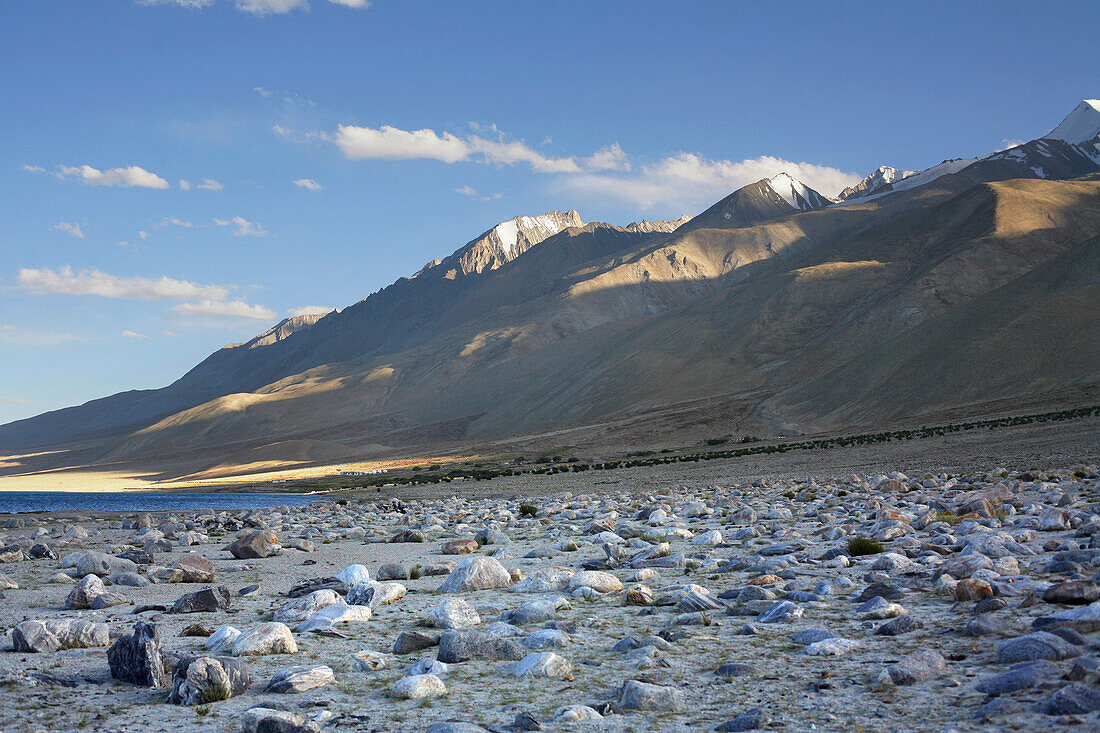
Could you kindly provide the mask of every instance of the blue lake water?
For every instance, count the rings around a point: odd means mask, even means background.
[[[5,513],[40,511],[180,511],[209,509],[231,511],[273,507],[281,505],[300,506],[319,501],[319,497],[302,494],[274,493],[228,493],[146,492],[0,492],[0,514]]]

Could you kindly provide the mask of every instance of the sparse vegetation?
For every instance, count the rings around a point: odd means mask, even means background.
[[[857,537],[853,537],[848,542],[848,554],[853,557],[878,554],[884,552],[884,546],[878,541],[871,538]]]

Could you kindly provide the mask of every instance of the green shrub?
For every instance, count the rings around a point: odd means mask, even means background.
[[[529,503],[525,503],[520,505],[520,516],[524,516],[535,517],[538,511],[538,507]]]
[[[850,556],[862,556],[882,553],[884,549],[883,545],[878,541],[870,538],[854,537],[848,541],[848,552]]]

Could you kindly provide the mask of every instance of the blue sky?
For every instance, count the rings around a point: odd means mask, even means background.
[[[576,207],[586,220],[619,223],[698,212],[740,185],[786,170],[830,195],[882,164],[921,169],[948,157],[980,155],[1050,131],[1081,98],[1100,96],[1100,45],[1094,41],[1100,10],[1096,3],[792,3],[413,0],[96,0],[8,0],[0,6],[0,350],[0,423],[123,390],[164,386],[224,343],[244,340],[298,309],[348,305],[512,216]]]

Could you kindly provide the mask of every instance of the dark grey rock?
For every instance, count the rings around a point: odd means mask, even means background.
[[[164,665],[161,644],[157,638],[155,625],[139,621],[135,626],[133,633],[119,638],[106,652],[112,678],[140,686],[157,688],[170,686],[171,677]]]
[[[403,630],[398,636],[394,643],[393,652],[399,655],[413,652],[436,646],[440,643],[440,634],[433,632],[418,630]]]
[[[231,593],[225,586],[219,586],[215,588],[208,588],[186,594],[176,601],[168,612],[177,613],[211,612],[221,609],[228,609],[231,605]]]
[[[724,732],[757,730],[766,726],[771,722],[771,716],[760,708],[754,708],[741,713],[732,719],[716,727],[714,730]]]
[[[444,663],[455,663],[473,660],[508,660],[519,661],[529,652],[518,639],[491,635],[480,631],[464,629],[448,629],[441,634],[437,658]]]
[[[1043,711],[1048,715],[1075,715],[1089,713],[1100,709],[1100,691],[1094,687],[1074,683],[1066,686],[1056,692],[1046,704]]]
[[[1052,662],[1044,660],[1034,662],[1029,662],[1016,665],[1007,671],[981,681],[974,687],[977,691],[992,696],[1002,695],[1030,688],[1048,679],[1055,678],[1061,673],[1058,666]]]
[[[1081,649],[1075,645],[1056,635],[1041,630],[1030,634],[1005,641],[1000,644],[997,651],[998,662],[1002,664],[1009,664],[1018,662],[1044,660],[1058,661],[1078,656],[1082,653]]]

